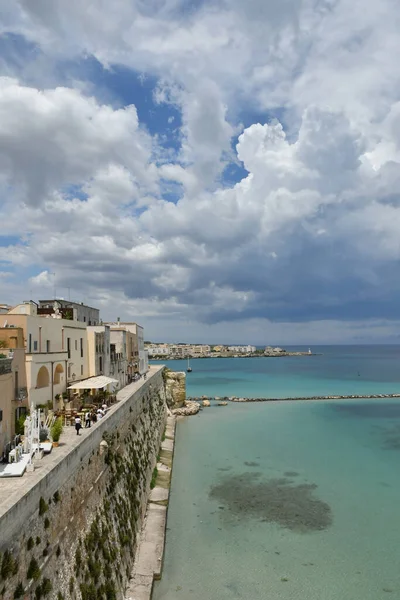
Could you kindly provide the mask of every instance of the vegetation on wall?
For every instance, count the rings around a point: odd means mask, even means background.
[[[39,516],[41,516],[46,512],[48,511],[48,505],[45,501],[43,497],[41,497],[39,503]]]
[[[48,498],[40,497],[38,515],[45,518],[37,520],[37,528],[30,537],[21,539],[24,549],[23,564],[18,572],[18,562],[8,550],[0,558],[0,575],[8,590],[7,598],[22,598],[27,593],[32,600],[50,599],[55,600],[116,600],[123,594],[127,580],[130,575],[143,508],[143,502],[147,495],[149,484],[154,487],[157,469],[153,469],[158,450],[165,414],[163,397],[153,391],[141,400],[141,414],[134,422],[131,416],[118,428],[103,435],[108,445],[92,452],[92,467],[89,458],[69,485],[58,490]],[[47,530],[53,523],[52,536],[59,536],[58,519],[78,500],[80,505],[82,490],[81,484],[87,477],[86,469],[93,473],[91,480],[106,466],[105,472],[98,485],[90,509],[85,504],[81,510],[92,521],[83,528],[73,523],[67,533],[67,538],[63,541],[64,532],[57,538],[49,537]],[[71,529],[82,532],[79,538],[71,543]],[[5,593],[0,587],[0,597]],[[51,579],[46,577],[51,572]]]

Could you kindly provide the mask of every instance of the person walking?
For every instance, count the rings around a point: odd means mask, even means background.
[[[87,411],[85,415],[85,428],[90,428],[91,426],[91,412],[89,411]]]
[[[78,436],[79,435],[81,434],[79,432],[81,428],[81,420],[79,416],[80,415],[76,415],[75,420],[75,428]]]

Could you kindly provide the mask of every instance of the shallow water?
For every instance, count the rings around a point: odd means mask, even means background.
[[[283,403],[215,406],[203,410],[200,415],[178,422],[163,579],[155,584],[153,600],[220,600],[240,598],[247,600],[267,599],[286,600],[375,600],[400,598],[400,519],[398,507],[400,496],[400,402],[396,400]]]

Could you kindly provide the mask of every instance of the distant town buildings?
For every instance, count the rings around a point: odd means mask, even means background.
[[[18,419],[35,407],[48,406],[56,409],[76,391],[73,386],[85,389],[85,379],[102,375],[115,381],[114,390],[123,387],[132,381],[138,374],[143,375],[148,369],[148,354],[144,347],[144,328],[133,322],[101,323],[99,310],[85,304],[58,299],[27,301],[13,307],[0,303],[0,459],[14,439]]]
[[[277,347],[267,346],[264,351],[264,354],[267,355],[273,355],[286,354],[286,350],[282,349],[283,348]]]
[[[150,358],[178,359],[190,357],[193,358],[199,358],[220,355],[228,356],[234,354],[243,355],[247,355],[258,352],[256,346],[249,345],[237,346],[226,346],[222,345],[212,346],[205,344],[201,345],[197,344],[173,344],[161,343],[159,344],[148,344],[147,347],[148,353]]]
[[[252,353],[256,351],[256,346],[246,345],[248,346],[229,346],[227,351],[242,354],[248,354]]]

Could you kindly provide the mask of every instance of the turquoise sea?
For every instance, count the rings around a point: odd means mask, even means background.
[[[153,600],[223,600],[241,598],[245,600],[363,600],[400,599],[400,476],[400,400],[379,400],[282,402],[255,404],[230,404],[226,407],[210,406],[197,415],[178,422],[163,577],[155,586]],[[193,373],[188,376],[188,394],[193,395],[214,395],[283,396],[340,393],[398,392],[400,388],[400,347],[325,348],[321,357],[269,359],[214,359],[192,361]]]
[[[208,395],[212,396],[287,397],[325,395],[341,395],[400,392],[400,346],[318,346],[311,348],[317,355],[313,356],[266,358],[191,359],[192,372],[187,376],[187,396]],[[179,371],[186,370],[187,364],[186,360],[163,361],[171,370]],[[289,350],[308,351],[307,347],[285,347]]]

